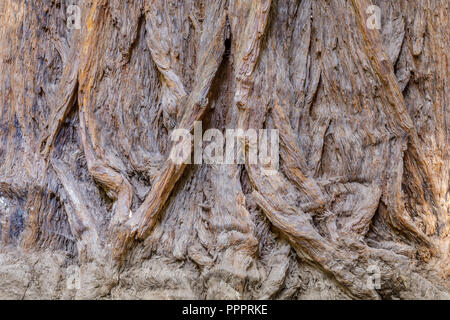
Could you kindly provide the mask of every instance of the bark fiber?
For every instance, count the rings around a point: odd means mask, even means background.
[[[34,0],[0,0],[0,298],[25,299],[110,299],[127,298],[150,299],[394,299],[417,298],[450,299],[450,193],[448,60],[450,44],[449,0],[259,0]],[[280,140],[280,169],[275,175],[267,175],[263,166],[252,164],[219,165],[178,165],[168,159],[173,146],[169,137],[174,128],[194,129],[194,121],[202,121],[203,129],[278,129]],[[67,27],[67,7],[74,4],[81,8],[81,30]],[[381,7],[381,30],[368,28],[369,5]],[[368,271],[374,264],[381,272],[381,289],[367,287]]]

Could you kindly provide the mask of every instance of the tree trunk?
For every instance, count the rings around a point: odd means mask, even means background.
[[[0,6],[0,162],[0,298],[80,298],[303,299],[309,298],[344,299],[450,298],[449,123],[448,94],[449,2],[445,0],[285,0],[238,1],[234,0],[69,0],[3,0]],[[269,164],[248,161],[231,163],[175,163],[172,157],[178,145],[171,140],[174,129],[185,129],[194,135],[200,123],[202,130],[217,129],[225,135],[227,129],[257,130],[269,129],[279,135],[279,170],[267,172]],[[248,151],[253,143],[245,137],[238,142]],[[72,24],[78,13],[81,20],[78,28]]]

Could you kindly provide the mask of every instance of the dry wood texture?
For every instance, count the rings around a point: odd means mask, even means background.
[[[448,53],[450,47],[449,0],[272,0],[72,0],[2,0],[0,11],[0,297],[15,298],[325,298],[450,298],[450,195]],[[193,132],[195,121],[202,121],[202,129],[277,129],[279,134],[279,170],[271,175],[261,164],[176,164],[168,157],[175,148],[169,136],[176,127]],[[67,27],[68,5],[80,7],[80,29]],[[381,287],[369,287],[370,270],[375,266],[380,271]],[[381,28],[373,28],[366,22],[374,17],[371,5],[380,8]],[[74,278],[77,286],[67,285]]]

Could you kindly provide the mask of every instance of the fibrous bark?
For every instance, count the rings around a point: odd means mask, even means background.
[[[449,2],[445,0],[335,0],[260,1],[202,0],[189,1],[145,0],[36,1],[4,0],[0,8],[0,136],[3,142],[0,152],[0,297],[33,298],[313,298],[449,298],[450,286],[449,126],[448,93]],[[263,164],[175,164],[171,159],[171,132],[178,128],[193,132],[196,121],[202,121],[202,129],[268,129],[279,131],[279,170],[271,175]],[[67,6],[75,4],[81,9],[81,29],[67,28]],[[370,28],[371,4],[381,8],[381,29]],[[381,272],[381,286],[374,288],[367,284],[373,265]],[[65,286],[74,275],[80,286]],[[252,142],[243,138],[247,151]]]

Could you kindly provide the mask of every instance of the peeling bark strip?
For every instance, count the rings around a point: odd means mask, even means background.
[[[449,298],[450,286],[449,127],[448,94],[449,2],[445,0],[303,0],[299,1],[201,0],[188,1],[146,0],[98,0],[77,2],[81,21],[72,21],[74,12],[67,2],[4,0],[0,5],[0,192],[0,297],[93,298],[254,299],[350,298],[369,299],[415,298]],[[270,163],[176,165],[170,158],[175,147],[169,138],[174,129],[184,129],[192,133],[198,120],[203,130],[277,130],[279,134],[279,171],[267,175]],[[380,283],[370,283],[372,272],[379,271]],[[243,137],[242,141],[250,153],[251,139]],[[27,249],[17,257],[14,249]]]
[[[220,13],[216,18],[213,35],[210,41],[202,41],[200,49],[200,63],[196,73],[199,77],[194,83],[192,91],[188,96],[184,105],[184,114],[180,122],[179,128],[182,128],[192,132],[194,128],[194,122],[202,119],[208,107],[208,96],[212,81],[221,63],[225,48],[224,44],[226,33],[226,11],[223,2],[217,11]],[[128,240],[135,235],[139,239],[145,238],[152,229],[159,217],[158,216],[175,185],[185,169],[186,165],[176,165],[169,158],[163,166],[160,174],[155,178],[153,186],[145,200],[135,214],[126,224],[125,229],[126,235],[118,234],[119,244],[116,245],[114,256],[122,255]]]

